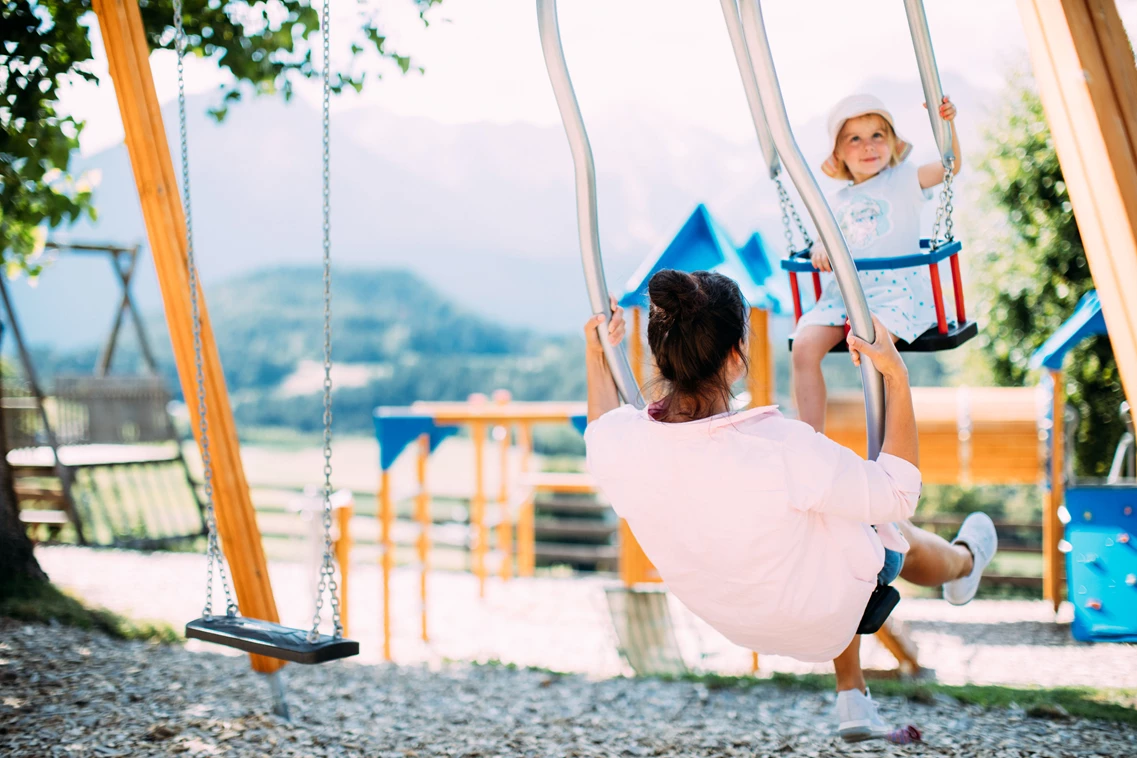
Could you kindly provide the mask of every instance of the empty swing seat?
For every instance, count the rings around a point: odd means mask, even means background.
[[[953,349],[978,335],[978,328],[975,321],[967,321],[958,255],[962,247],[960,241],[950,241],[932,250],[930,240],[924,239],[920,243],[921,251],[911,255],[854,260],[858,271],[887,270],[927,266],[930,272],[937,323],[911,343],[901,340],[896,343],[899,352],[935,352]],[[780,262],[781,268],[789,273],[796,325],[803,312],[802,300],[798,282],[798,274],[811,274],[815,298],[820,298],[822,289],[819,271],[812,266],[809,251],[801,251]],[[948,259],[952,274],[956,318],[953,322],[947,318],[939,272],[939,264]],[[847,344],[842,340],[830,352],[847,352]],[[790,351],[794,343],[792,337],[789,342]]]
[[[359,642],[320,634],[316,642],[308,641],[308,630],[292,628],[268,621],[236,616],[220,615],[207,619],[203,617],[187,623],[184,634],[187,639],[197,639],[241,650],[250,653],[302,664],[316,664],[359,655]]]

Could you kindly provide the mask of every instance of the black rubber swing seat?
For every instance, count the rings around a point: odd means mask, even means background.
[[[903,340],[897,340],[896,345],[898,351],[914,353],[947,351],[956,348],[978,335],[978,327],[975,321],[967,321],[962,324],[953,321],[948,323],[948,332],[940,333],[935,325],[922,334],[914,341],[910,343]],[[835,353],[847,352],[847,343],[844,339],[829,351]],[[793,338],[789,341],[789,350],[793,350]]]
[[[250,653],[302,664],[317,664],[359,655],[359,642],[321,634],[315,642],[308,641],[308,631],[284,626],[273,622],[237,616],[224,615],[197,619],[186,624],[185,633],[186,639],[197,639],[241,650]]]

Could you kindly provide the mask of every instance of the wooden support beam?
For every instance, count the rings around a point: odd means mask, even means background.
[[[428,623],[428,588],[429,556],[431,545],[431,536],[432,520],[427,478],[427,467],[430,454],[430,434],[421,434],[417,442],[418,451],[416,464],[418,491],[415,500],[415,517],[419,526],[419,534],[416,543],[420,568],[420,597],[421,605],[420,612],[421,638],[423,642],[429,642]]]
[[[469,427],[474,449],[475,485],[470,505],[470,531],[473,550],[472,555],[472,569],[478,580],[479,597],[484,600],[487,574],[487,555],[489,535],[486,519],[486,510],[487,498],[485,490],[485,452],[487,432],[485,424],[475,422]]]
[[[747,376],[747,386],[750,397],[750,407],[759,407],[773,404],[774,390],[773,356],[768,336],[768,312],[758,308],[750,308],[748,348],[749,370]]]
[[[383,637],[382,642],[384,660],[388,662],[392,661],[391,640],[392,636],[391,613],[391,577],[394,565],[394,546],[392,532],[394,521],[394,510],[390,471],[385,469],[381,471],[378,498],[378,511],[380,530],[379,544],[380,550]]]
[[[644,327],[642,321],[643,311],[639,306],[634,306],[630,309],[632,318],[627,337],[629,342],[629,358],[634,378],[642,390],[644,381],[644,346],[643,331]]]
[[[184,217],[149,62],[149,51],[137,0],[97,0],[93,3],[104,43],[154,261],[182,390],[186,398],[195,434],[199,433],[193,335],[187,263]],[[228,560],[241,612],[246,616],[275,622],[279,620],[256,519],[239,454],[238,440],[222,371],[203,296],[199,295],[201,303],[203,362],[213,470],[214,499],[221,542]],[[273,673],[284,664],[276,659],[252,656],[253,669],[262,673]]]
[[[1131,46],[1113,0],[1018,0],[1035,77],[1103,311],[1125,392],[1131,404],[1137,401],[1137,148],[1137,71]]]
[[[1062,589],[1065,583],[1065,561],[1059,547],[1064,528],[1058,516],[1058,511],[1064,499],[1066,461],[1065,398],[1065,378],[1062,370],[1052,370],[1050,374],[1053,387],[1052,410],[1052,422],[1050,434],[1051,459],[1050,490],[1046,499],[1042,522],[1043,583],[1042,588],[1043,598],[1051,602],[1056,613],[1063,598]]]
[[[336,510],[336,521],[338,528],[338,536],[334,545],[335,557],[340,569],[339,600],[340,618],[343,637],[349,637],[350,605],[351,551],[353,544],[350,525],[354,514],[354,500]]]
[[[518,575],[524,577],[533,577],[535,572],[535,489],[531,489],[522,506],[518,518],[518,524],[515,537],[517,546],[516,550],[517,556]],[[523,476],[530,472],[533,443],[531,424],[523,423],[519,426],[518,443],[521,449],[521,469]]]
[[[890,617],[880,629],[876,632],[875,637],[894,657],[898,663],[900,673],[906,675],[913,675],[919,672],[918,651],[914,642],[907,633],[902,623],[897,619]]]

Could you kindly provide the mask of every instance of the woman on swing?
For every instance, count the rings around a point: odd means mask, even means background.
[[[907,370],[885,328],[873,317],[877,340],[872,345],[850,334],[847,342],[854,365],[867,357],[885,378],[886,422],[882,451],[877,461],[867,461],[802,422],[785,418],[774,406],[731,412],[731,388],[746,372],[747,307],[735,282],[717,273],[663,270],[649,282],[648,340],[660,377],[659,399],[643,411],[621,403],[599,339],[600,330],[616,345],[625,337],[624,316],[613,300],[613,319],[595,315],[586,325],[589,423],[585,436],[589,468],[619,516],[624,518],[670,590],[691,610],[733,642],[751,650],[814,662],[833,660],[836,672],[838,733],[847,741],[898,737],[880,717],[866,687],[860,664],[858,626],[877,583],[890,584],[898,576],[922,586],[943,586],[945,597],[957,605],[970,601],[997,546],[994,525],[984,513],[970,514],[952,543],[910,524],[921,490],[916,427]]]

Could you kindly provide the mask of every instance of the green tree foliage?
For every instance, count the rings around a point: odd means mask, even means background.
[[[0,254],[9,273],[24,269],[34,275],[40,271],[35,259],[48,229],[93,213],[91,181],[69,174],[70,159],[84,124],[57,111],[60,90],[69,80],[99,81],[91,71],[92,0],[0,0]],[[211,113],[223,119],[226,107],[246,93],[291,95],[295,79],[317,77],[321,61],[312,44],[318,37],[319,13],[310,3],[297,0],[250,1],[184,0],[183,9],[189,54],[209,58],[232,75],[231,83],[223,87]],[[336,35],[336,47],[350,45],[351,58],[333,67],[333,88],[337,93],[347,87],[360,91],[369,78],[379,78],[383,66],[394,63],[404,74],[414,67],[411,58],[391,48],[379,27],[375,9],[359,3],[356,22]],[[150,48],[174,49],[173,0],[138,0]],[[442,0],[411,0],[425,23],[425,11]]]
[[[984,195],[993,212],[1006,221],[1004,234],[992,236],[984,254],[973,261],[979,275],[974,277],[981,304],[980,354],[996,384],[1017,386],[1034,381],[1028,363],[1033,352],[1071,315],[1083,294],[1095,288],[1040,99],[1028,75],[1020,73],[1012,77],[1001,106],[986,133],[987,154],[983,163]],[[1102,336],[1088,339],[1068,355],[1065,362],[1068,400],[1081,417],[1076,434],[1076,471],[1082,475],[1101,476],[1107,471],[1122,430],[1118,408],[1124,398],[1109,338]]]
[[[71,80],[99,81],[91,69],[92,0],[0,0],[0,267],[8,276],[23,271],[33,276],[41,270],[36,260],[49,229],[95,214],[90,180],[70,174],[70,158],[78,146],[83,123],[59,111],[60,90]],[[297,0],[183,0],[183,21],[190,54],[208,58],[232,75],[231,84],[223,87],[212,113],[223,119],[226,107],[249,91],[255,94],[280,93],[288,99],[295,79],[317,76],[313,34],[319,30],[319,15],[310,3]],[[412,59],[390,48],[369,5],[358,3],[356,21],[337,38],[350,45],[351,55],[346,63],[333,64],[332,85],[336,93],[347,87],[360,91],[369,75],[377,79],[382,66],[393,62],[404,74],[412,68]],[[7,448],[0,417],[0,582],[17,577],[44,579],[18,517],[11,472],[5,461]],[[174,47],[173,0],[137,0],[150,49]],[[442,0],[412,0],[425,24],[425,11]],[[378,68],[364,64],[366,53],[377,54]]]

